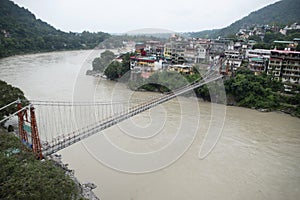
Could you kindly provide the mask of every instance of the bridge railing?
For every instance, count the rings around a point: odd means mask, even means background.
[[[51,154],[69,146],[90,136],[100,132],[101,131],[118,123],[138,114],[144,111],[152,108],[158,105],[185,93],[203,85],[209,82],[214,81],[223,77],[215,74],[214,76],[209,78],[203,79],[190,85],[181,88],[160,97],[154,98],[150,100],[140,104],[130,107],[127,109],[106,118],[90,124],[74,131],[56,137],[48,143],[44,145],[43,154],[47,155]]]

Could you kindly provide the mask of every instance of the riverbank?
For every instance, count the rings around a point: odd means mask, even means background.
[[[246,68],[239,68],[234,76],[219,82],[219,84],[212,83],[204,85],[195,89],[194,92],[197,97],[209,102],[212,100],[217,103],[222,103],[227,102],[227,105],[236,106],[254,109],[265,112],[270,111],[280,111],[289,114],[293,116],[300,117],[300,86],[297,93],[289,95],[284,93],[284,87],[283,83],[272,79],[272,77],[266,74],[256,75],[253,72]],[[201,80],[201,75],[196,73],[191,75],[181,74],[174,72],[163,71],[152,74],[148,79],[138,78],[134,80],[130,80],[128,84],[131,90],[135,90],[156,92],[158,91],[163,93],[175,90],[195,81]]]
[[[95,192],[91,191],[97,187],[94,183],[88,182],[82,183],[76,178],[74,170],[68,168],[68,164],[66,164],[62,162],[62,158],[60,154],[56,154],[52,155],[49,155],[47,159],[54,161],[55,165],[64,170],[66,175],[67,176],[71,178],[80,190],[80,196],[83,198],[90,200],[99,200],[99,198],[93,193]]]
[[[80,199],[99,200],[99,198],[91,191],[96,188],[96,185],[92,183],[80,183],[74,175],[74,170],[70,170],[67,166],[67,164],[62,164],[60,155],[53,155],[41,160],[37,160],[29,150],[24,149],[16,135],[16,133],[8,132],[4,129],[0,127],[0,159],[1,163],[0,176],[0,199],[31,199],[33,198],[38,199]]]

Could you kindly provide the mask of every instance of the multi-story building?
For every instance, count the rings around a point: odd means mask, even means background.
[[[168,69],[168,64],[162,59],[158,57],[152,56],[131,56],[130,59],[131,79],[134,80],[138,77],[148,78],[155,72],[162,70],[166,70],[167,67]]]
[[[144,50],[147,52],[147,55],[155,55],[160,57],[163,56],[164,49],[164,45],[163,43],[159,41],[151,40],[146,42],[146,46]]]
[[[188,43],[185,41],[171,41],[170,43],[166,43],[164,47],[164,57],[173,61],[171,62],[184,62],[184,56],[187,46],[188,48]]]
[[[258,75],[267,70],[268,63],[270,58],[271,50],[261,49],[253,49],[255,50],[250,49],[248,50],[246,50],[245,59],[246,57],[249,61],[248,68],[256,74],[254,75]]]
[[[254,75],[259,75],[266,70],[267,62],[267,60],[261,57],[252,57],[254,58],[249,58],[249,63],[248,68],[256,74]]]
[[[294,86],[300,84],[300,52],[296,51],[280,50],[271,50],[270,58],[269,63],[268,70],[268,74],[273,75],[274,79],[282,81],[285,84]]]
[[[258,57],[268,59],[270,58],[271,50],[261,49],[253,49],[255,50],[250,49],[248,50],[246,50],[246,58],[256,58]]]
[[[243,57],[239,51],[229,50],[228,50],[224,52],[225,56],[226,57],[222,59],[223,63],[222,70],[222,74],[226,75],[230,75],[230,73],[227,73],[230,71],[231,73],[235,71],[241,66],[242,62],[242,57]],[[226,74],[224,71],[224,65],[226,69]]]

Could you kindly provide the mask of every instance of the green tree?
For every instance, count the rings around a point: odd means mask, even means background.
[[[8,0],[1,0],[0,5],[0,58],[16,54],[28,53],[44,51],[66,50],[73,49],[89,49],[98,46],[101,42],[110,37],[109,34],[101,32],[96,33],[84,32],[80,34],[70,33],[63,32],[38,19],[25,8],[20,8],[19,6]]]
[[[283,35],[281,33],[275,32],[266,32],[264,38],[264,42],[267,43],[271,43],[275,41],[276,40],[283,40],[285,39]]]
[[[115,80],[120,78],[127,73],[130,69],[130,56],[134,55],[131,53],[127,53],[121,56],[122,62],[115,61],[109,64],[107,68],[105,69],[104,73],[107,77],[108,78],[112,80]],[[128,79],[127,75],[126,78],[127,79]],[[125,78],[124,76],[123,78]]]
[[[108,50],[107,50],[102,53],[101,52],[101,56],[94,59],[92,63],[93,69],[95,71],[103,72],[109,65],[113,60],[115,57],[114,53]]]
[[[2,107],[18,99],[25,101],[26,99],[23,92],[18,88],[12,86],[8,84],[4,81],[0,80],[0,107]],[[7,117],[8,115],[13,113],[16,112],[16,105],[12,105],[3,110],[0,111],[0,119],[4,119],[2,118],[6,115]]]
[[[252,108],[257,108],[274,109],[278,108],[279,104],[279,96],[276,92],[282,88],[282,84],[276,81],[272,80],[269,76],[265,75],[257,76],[247,68],[240,68],[237,72],[235,77],[225,81],[225,88],[227,94],[233,96],[238,105],[240,106]]]
[[[20,144],[18,138],[11,134],[3,133],[0,129],[0,161],[1,165],[0,172],[0,199],[50,199],[79,199],[79,188],[65,173],[61,168],[56,166],[52,161],[47,160],[42,162],[38,160],[36,160],[33,154],[27,151],[18,151]]]
[[[121,77],[122,75],[122,64],[120,62],[116,61],[115,61],[108,65],[109,66],[105,69],[104,73],[107,77],[108,79],[115,80]]]

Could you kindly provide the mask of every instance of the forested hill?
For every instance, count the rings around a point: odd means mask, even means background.
[[[16,54],[46,51],[64,50],[81,49],[86,49],[93,48],[111,35],[102,32],[94,33],[87,32],[79,33],[67,33],[56,29],[50,25],[36,18],[31,12],[24,8],[21,8],[10,0],[0,0],[0,58]]]
[[[192,36],[197,37],[209,37],[214,38],[220,36],[226,36],[237,33],[240,28],[245,28],[248,26],[257,25],[276,24],[280,24],[284,25],[293,23],[300,22],[300,0],[282,0],[258,10],[251,13],[247,16],[235,22],[226,28],[213,30],[204,31],[191,33]]]

